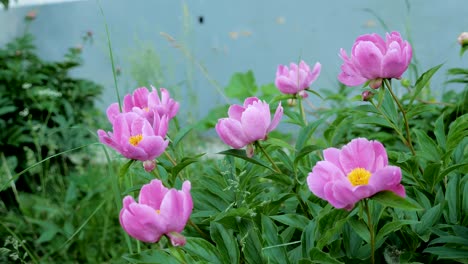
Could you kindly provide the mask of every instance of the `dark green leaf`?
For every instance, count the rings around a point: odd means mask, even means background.
[[[371,197],[371,199],[376,201],[380,203],[385,206],[404,209],[407,210],[422,210],[422,208],[418,205],[414,204],[406,199],[399,196],[392,192],[388,191],[384,191],[378,193]]]
[[[140,253],[128,255],[124,255],[123,258],[131,263],[143,263],[166,264],[179,264],[180,262],[172,256],[166,252],[162,250],[147,250]]]
[[[352,228],[362,239],[368,243],[370,242],[370,235],[369,230],[367,226],[364,222],[357,219],[355,218],[357,217],[351,217],[348,219],[348,223]]]
[[[262,226],[262,234],[264,241],[264,245],[267,246],[263,248],[263,252],[268,262],[277,263],[289,263],[289,261],[286,250],[286,247],[281,245],[283,242],[281,238],[278,234],[278,229],[272,220],[267,216],[263,215],[261,216]]]
[[[468,250],[467,250],[463,248],[459,248],[439,247],[428,247],[430,248],[426,248],[423,252],[432,254],[437,255],[439,259],[468,259]]]
[[[420,93],[422,90],[430,80],[432,77],[439,69],[443,64],[440,64],[432,68],[425,72],[419,77],[414,86],[415,88],[413,95],[410,101],[409,105],[410,109],[414,101]]]
[[[204,153],[191,158],[186,158],[182,159],[182,161],[172,168],[172,176],[175,177],[179,174],[180,171],[189,165],[193,163],[198,162],[199,158],[200,157],[204,155]]]
[[[291,226],[303,231],[304,229],[308,224],[310,220],[304,216],[297,214],[286,214],[282,215],[270,216],[270,218],[271,218],[286,225],[287,226]]]
[[[309,140],[313,133],[317,128],[324,121],[323,119],[319,119],[302,128],[299,133],[296,143],[295,147],[296,151],[296,157],[298,153],[305,145],[306,145],[308,140]]]
[[[329,253],[326,253],[322,251],[317,248],[312,248],[309,252],[310,258],[315,262],[313,263],[328,264],[337,264],[344,263],[339,261],[335,258],[331,257]]]
[[[193,257],[197,257],[201,260],[204,260],[214,264],[221,264],[223,263],[220,257],[220,254],[217,248],[212,244],[205,240],[201,238],[193,237],[187,237],[187,242],[183,249]]]
[[[235,237],[232,230],[226,230],[223,225],[215,222],[211,222],[210,227],[210,234],[213,240],[216,244],[224,263],[230,263],[235,264],[240,262],[240,253],[236,238]]]
[[[217,153],[219,154],[233,156],[239,158],[240,158],[246,161],[269,169],[273,171],[275,170],[269,165],[262,160],[261,160],[254,156],[255,157],[250,158],[246,156],[245,150],[237,149],[231,149],[229,150],[224,151]]]

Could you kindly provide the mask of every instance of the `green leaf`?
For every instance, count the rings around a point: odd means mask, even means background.
[[[446,147],[447,152],[449,152],[453,150],[464,138],[468,136],[468,114],[464,114],[464,115],[459,117],[454,121],[451,123],[449,131],[447,136]]]
[[[418,205],[416,205],[406,199],[401,197],[390,191],[384,191],[378,193],[371,197],[371,199],[376,201],[380,203],[385,206],[396,208],[399,208],[407,210],[422,210],[422,208]]]
[[[124,255],[123,258],[131,263],[144,263],[165,264],[179,264],[180,262],[176,260],[173,256],[162,250],[147,250],[140,253],[128,255]]]
[[[429,247],[423,250],[424,253],[428,253],[432,254],[437,255],[439,259],[453,259],[451,260],[458,259],[468,259],[468,250],[467,250],[463,248],[459,248],[439,247]]]
[[[270,218],[271,218],[286,225],[287,226],[291,226],[303,231],[310,221],[307,217],[297,214],[283,214],[285,215],[280,215],[270,216]]]
[[[196,125],[187,126],[180,130],[174,138],[174,141],[173,139],[172,143],[175,149],[179,143],[194,127],[198,125],[199,124],[194,124]]]
[[[212,244],[205,240],[201,238],[193,237],[187,237],[187,242],[183,249],[189,254],[193,257],[198,257],[200,260],[204,260],[210,263],[217,264],[221,264],[223,263],[220,257],[220,253],[216,247]]]
[[[241,100],[239,101],[244,101],[245,98],[250,97],[255,95],[257,91],[257,87],[254,75],[250,69],[247,73],[236,73],[232,76],[228,85],[224,88],[227,96],[231,98],[235,98]]]
[[[308,145],[304,147],[301,150],[296,153],[296,156],[294,160],[294,164],[297,165],[298,163],[302,158],[310,153],[315,151],[321,149],[321,147],[314,145]]]
[[[370,124],[377,125],[383,127],[394,128],[394,126],[386,119],[379,116],[370,116],[366,117],[358,118],[358,119],[354,121],[356,124]]]
[[[441,151],[440,149],[430,137],[425,133],[420,130],[414,130],[415,135],[416,134],[418,145],[418,147],[420,151],[418,151],[418,155],[425,158],[425,159],[436,162],[441,160]]]
[[[463,218],[458,216],[458,212],[461,206],[460,201],[460,194],[459,187],[460,179],[458,175],[454,175],[453,177],[450,177],[447,185],[447,189],[445,194],[448,207],[448,223],[455,224],[457,223],[459,218]]]
[[[259,159],[255,156],[251,158],[247,157],[245,150],[237,149],[231,149],[229,150],[223,151],[216,154],[228,155],[243,159],[244,160],[253,164],[255,164],[271,170],[274,171],[274,170],[270,165]]]
[[[302,128],[299,133],[296,143],[295,147],[296,151],[296,157],[298,153],[304,146],[310,138],[319,125],[324,121],[323,119],[319,119]]]
[[[238,227],[240,235],[240,239],[239,243],[242,247],[242,252],[247,263],[264,263],[264,256],[262,252],[262,248],[259,235],[260,231],[259,230],[252,221],[247,219],[243,219],[238,223]]]
[[[444,122],[444,114],[443,114],[436,120],[435,124],[435,128],[434,133],[435,134],[438,145],[443,149],[445,149],[446,143],[445,129]]]
[[[278,229],[274,223],[269,217],[262,214],[261,218],[262,224],[262,236],[264,240],[265,247],[263,248],[263,252],[268,262],[277,263],[289,263],[289,261],[285,246],[280,245],[284,243],[281,238],[278,234]]]
[[[419,221],[409,220],[398,220],[390,222],[389,222],[379,229],[378,233],[376,236],[376,240],[375,240],[377,245],[382,245],[385,241],[386,236],[391,233],[393,233],[401,229],[402,226],[406,225],[417,224],[418,222]]]
[[[233,264],[240,263],[240,253],[236,238],[235,237],[232,230],[226,230],[223,225],[215,222],[210,222],[210,233],[211,237],[216,244],[217,248],[218,248],[224,263],[231,263]]]
[[[15,106],[4,106],[0,108],[0,116],[2,115],[16,111],[17,107]]]
[[[367,226],[363,221],[359,221],[356,217],[351,217],[348,219],[348,223],[352,228],[362,239],[368,243],[370,242],[370,237],[369,230]]]
[[[337,259],[332,257],[329,253],[326,253],[322,251],[317,248],[313,248],[309,251],[309,255],[311,259],[312,259],[314,263],[327,264],[339,264],[344,263],[337,260]]]
[[[409,103],[409,107],[410,109],[414,101],[421,92],[422,90],[430,80],[434,74],[438,71],[443,64],[440,64],[432,68],[425,72],[419,77],[414,86],[414,93]]]
[[[347,222],[349,213],[348,211],[339,209],[331,209],[329,212],[323,209],[319,216],[318,224],[315,232],[316,236],[317,244],[317,248],[321,249],[326,245],[335,240],[339,238],[337,234],[340,234],[342,230],[345,223]]]
[[[189,165],[193,163],[198,162],[199,158],[206,154],[202,153],[204,154],[200,154],[194,157],[186,157],[181,160],[177,165],[172,168],[172,176],[175,177],[179,174],[180,171]]]
[[[314,221],[309,221],[309,223],[305,228],[301,236],[301,237],[302,257],[307,258],[309,249],[313,248],[315,243],[315,234],[316,222]]]
[[[441,207],[441,204],[438,204],[425,212],[423,216],[421,217],[420,222],[419,224],[415,225],[415,232],[420,236],[423,241],[427,242],[429,239],[430,231],[431,233],[430,228],[434,226],[436,222],[438,222],[439,221],[443,211]]]

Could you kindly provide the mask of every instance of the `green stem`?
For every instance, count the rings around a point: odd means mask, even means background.
[[[270,162],[273,166],[274,170],[278,173],[283,174],[282,172],[271,157],[266,151],[261,144],[257,141],[254,142],[256,143],[254,143],[257,148],[261,150],[261,151]]]
[[[369,229],[370,237],[371,255],[371,263],[374,264],[375,262],[375,240],[374,235],[375,237],[373,224],[372,222],[372,218],[370,212],[368,201],[367,197],[365,200],[364,198],[364,205],[368,220],[367,223]]]
[[[188,221],[188,224],[194,228],[199,234],[207,240],[210,240],[211,239],[210,236],[209,236],[202,231],[190,218]]]
[[[415,157],[416,153],[413,146],[409,127],[409,123],[407,118],[406,116],[406,112],[398,99],[394,93],[389,79],[384,79],[383,82],[384,84],[387,88],[398,107],[403,116],[405,127],[407,138],[406,136],[405,144],[409,147],[411,151]]]
[[[299,111],[305,125],[307,125],[307,119],[306,119],[304,106],[302,102],[303,98],[301,96],[297,96]]]

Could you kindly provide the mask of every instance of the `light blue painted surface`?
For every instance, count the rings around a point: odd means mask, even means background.
[[[344,48],[349,52],[357,35],[376,32],[383,35],[385,31],[374,16],[364,9],[370,9],[381,17],[390,29],[402,32],[403,36],[411,38],[420,71],[424,71],[440,63],[446,63],[435,77],[432,86],[437,93],[445,79],[445,70],[451,67],[468,67],[467,56],[460,58],[456,38],[462,31],[468,31],[468,0],[411,0],[409,9],[404,0],[387,1],[381,0],[277,1],[268,0],[256,1],[216,1],[212,0],[176,1],[169,0],[143,1],[105,0],[101,2],[109,28],[117,64],[124,72],[118,81],[122,92],[134,90],[135,85],[129,74],[131,58],[144,43],[153,46],[160,56],[167,75],[163,86],[172,87],[177,86],[184,112],[190,111],[201,117],[223,100],[197,67],[191,64],[181,51],[172,47],[159,33],[166,32],[182,42],[220,85],[225,86],[234,72],[244,72],[252,68],[259,84],[273,83],[277,65],[297,61],[301,58],[310,64],[320,61],[322,65],[322,72],[312,89],[336,89],[338,85],[336,77],[342,62],[338,55],[339,49]],[[2,45],[24,29],[23,17],[29,10],[36,9],[39,15],[31,26],[41,57],[48,59],[60,59],[69,47],[78,44],[82,35],[89,30],[94,31],[94,43],[83,50],[84,66],[73,73],[77,76],[91,79],[106,86],[105,95],[98,104],[103,108],[116,99],[113,89],[113,81],[106,41],[104,21],[96,1],[83,1],[54,5],[18,8],[0,12],[0,44]],[[192,73],[191,85],[198,96],[198,109],[189,109],[186,88],[187,73]],[[188,27],[184,26],[183,3],[189,10]],[[198,24],[198,16],[204,16],[204,24]],[[233,32],[238,32],[238,38],[233,38]],[[454,85],[453,89],[463,89]]]

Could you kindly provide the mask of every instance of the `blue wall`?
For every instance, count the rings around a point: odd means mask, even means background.
[[[269,0],[253,1],[243,0],[233,1],[195,0],[191,1],[155,0],[126,1],[122,0],[102,0],[101,4],[109,27],[116,63],[122,70],[119,82],[121,93],[133,90],[137,86],[130,73],[139,57],[144,58],[145,50],[149,48],[159,57],[164,79],[156,74],[150,81],[171,88],[178,87],[174,92],[182,102],[184,111],[190,111],[200,118],[218,103],[224,101],[199,69],[178,49],[173,48],[160,32],[167,32],[181,42],[206,69],[211,77],[224,87],[234,72],[244,72],[252,68],[259,84],[273,83],[277,65],[297,61],[301,58],[311,64],[319,60],[322,64],[322,73],[312,88],[319,89],[337,89],[337,77],[341,63],[338,53],[341,47],[349,51],[356,37],[361,34],[376,32],[383,35],[386,31],[372,12],[384,21],[390,30],[397,30],[411,39],[420,71],[424,71],[440,63],[446,63],[431,84],[437,96],[444,81],[446,69],[452,67],[467,67],[467,56],[460,58],[456,38],[463,31],[468,31],[468,0],[451,0],[447,1],[433,0],[390,1],[384,0],[275,1]],[[38,10],[37,20],[31,25],[41,57],[52,60],[61,59],[67,48],[79,44],[81,37],[89,30],[94,32],[94,43],[83,48],[84,64],[74,75],[94,80],[106,86],[105,96],[98,103],[103,109],[116,99],[113,89],[113,80],[107,46],[104,21],[96,1],[83,1],[63,4],[16,8],[0,12],[0,46],[24,30],[23,16],[32,9]],[[187,102],[190,88],[198,98],[197,109],[190,109]],[[199,16],[203,16],[203,24],[199,23]]]

